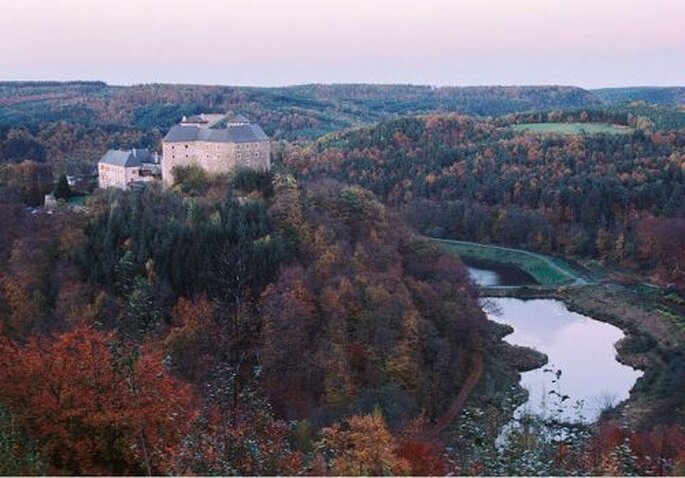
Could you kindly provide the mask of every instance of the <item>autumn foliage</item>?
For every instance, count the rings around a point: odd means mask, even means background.
[[[24,346],[4,339],[0,347],[0,400],[12,407],[21,425],[42,444],[42,450],[49,459],[51,473],[58,474],[65,472],[83,474],[165,472],[184,432],[194,415],[192,404],[194,397],[190,388],[172,377],[163,369],[161,356],[144,350],[135,361],[119,354],[113,334],[100,332],[90,327],[82,326],[68,332],[52,337],[33,337]]]

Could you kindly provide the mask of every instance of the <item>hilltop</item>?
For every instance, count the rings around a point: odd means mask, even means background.
[[[126,86],[113,86],[100,82],[0,82],[0,125],[31,125],[54,121],[64,121],[104,126],[133,127],[143,129],[171,127],[181,116],[206,111],[221,111],[238,110],[263,125],[268,134],[277,138],[294,139],[313,138],[332,131],[409,114],[421,114],[435,111],[452,112],[483,116],[494,116],[525,111],[599,106],[602,102],[589,91],[569,86],[522,86],[434,87],[422,85],[317,84],[270,88],[157,84]]]

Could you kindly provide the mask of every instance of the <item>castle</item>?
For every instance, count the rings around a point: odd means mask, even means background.
[[[147,182],[158,180],[161,176],[159,168],[159,159],[157,154],[152,154],[146,149],[133,149],[129,151],[115,150],[110,150],[98,161],[98,187],[103,188],[113,187],[124,189],[128,189]]]
[[[114,187],[127,189],[161,178],[166,187],[174,184],[173,170],[176,166],[198,165],[211,174],[228,173],[239,168],[249,168],[266,171],[270,169],[270,140],[261,127],[241,115],[213,114],[200,114],[183,118],[179,124],[171,128],[162,141],[162,156],[161,161],[146,150],[133,150],[129,151],[109,150],[98,162],[98,181],[101,188]]]
[[[250,168],[260,170],[270,170],[270,140],[259,125],[253,123],[241,115],[201,114],[183,118],[180,124],[171,128],[162,141],[162,180],[166,186],[173,184],[173,168],[179,166],[198,165],[208,172],[213,174],[230,172],[238,168]]]

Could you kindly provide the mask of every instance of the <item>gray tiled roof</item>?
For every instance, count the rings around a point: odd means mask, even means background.
[[[260,126],[255,124],[241,124],[237,125],[229,125],[225,128],[216,129],[179,125],[172,127],[163,140],[166,142],[187,142],[196,141],[219,142],[234,143],[267,141],[269,139]]]
[[[233,116],[229,116],[226,118],[227,122],[234,123],[250,123],[250,120],[245,116],[241,114],[237,114]]]
[[[204,123],[207,121],[199,115],[190,115],[192,116],[185,117],[183,122],[186,123]]]
[[[122,167],[132,167],[141,166],[142,163],[150,163],[154,162],[153,157],[147,149],[134,149],[130,151],[114,150],[110,150],[101,158],[99,162]]]

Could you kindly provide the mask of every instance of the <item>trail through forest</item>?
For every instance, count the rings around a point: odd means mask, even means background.
[[[472,369],[468,377],[463,386],[444,414],[438,418],[435,425],[429,433],[432,437],[436,437],[446,429],[458,416],[461,412],[467,400],[480,379],[483,369],[483,359],[482,352],[479,350],[474,352]]]

